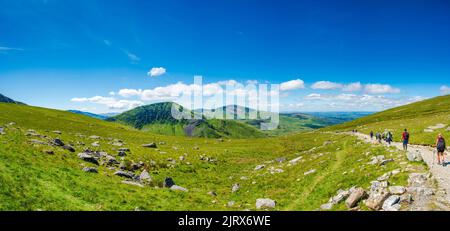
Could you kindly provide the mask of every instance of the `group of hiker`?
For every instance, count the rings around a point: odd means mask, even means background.
[[[445,140],[442,134],[438,134],[435,144],[437,153],[437,159],[438,165],[445,165],[444,155],[446,150],[446,145]],[[378,132],[374,133],[372,130],[370,133],[370,137],[373,141],[374,137],[381,144],[383,139],[386,142],[390,145],[393,141],[393,136],[392,132],[387,130],[383,133]],[[408,146],[410,138],[410,135],[407,129],[404,129],[401,140],[403,145],[403,149],[406,151],[408,150]],[[354,133],[357,130],[353,130]]]

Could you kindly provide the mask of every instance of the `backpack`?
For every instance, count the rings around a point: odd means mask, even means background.
[[[407,132],[405,132],[405,140],[409,140],[409,133]]]
[[[437,149],[440,150],[445,150],[445,140],[442,138],[441,137],[438,141],[437,145]]]

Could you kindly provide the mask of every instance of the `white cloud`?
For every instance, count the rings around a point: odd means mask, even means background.
[[[356,83],[351,83],[347,85],[345,85],[342,89],[342,91],[349,92],[358,91],[362,89],[362,84],[359,82],[354,82]]]
[[[126,109],[130,109],[143,105],[143,102],[134,100],[119,100],[112,97],[94,96],[95,97],[87,98],[72,98],[71,100],[72,102],[83,103],[87,103],[86,102],[104,105],[111,109],[117,109],[121,110]]]
[[[110,94],[108,95],[114,96],[116,93],[114,91],[112,91],[108,93]]]
[[[160,76],[166,73],[166,69],[162,67],[153,67],[147,74],[148,76],[155,77]]]
[[[246,82],[247,84],[251,84],[255,85],[258,84],[258,80],[247,80]]]
[[[395,94],[400,93],[400,89],[392,87],[392,86],[385,84],[366,84],[364,89],[365,93],[370,94]]]
[[[445,85],[444,85],[440,87],[440,91],[442,95],[445,95],[450,94],[450,87],[449,87]]]
[[[297,80],[293,80],[281,83],[280,86],[280,90],[282,91],[286,91],[299,89],[303,89],[305,87],[304,85],[304,81],[300,79],[295,79]]]
[[[142,90],[140,88],[139,90],[133,89],[123,89],[119,90],[118,94],[123,97],[140,96],[142,94]]]
[[[338,83],[327,81],[319,81],[315,83],[311,86],[313,90],[314,89],[329,90],[331,90],[338,89],[343,87],[343,85]]]

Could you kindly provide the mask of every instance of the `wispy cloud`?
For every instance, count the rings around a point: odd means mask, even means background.
[[[305,88],[304,81],[300,79],[295,79],[297,80],[293,80],[281,83],[280,86],[280,90],[283,91],[287,91],[292,90],[301,89]]]
[[[11,51],[22,51],[25,50],[21,48],[5,47],[4,47],[0,46],[0,53],[6,54]]]
[[[123,50],[124,52],[128,57],[131,61],[132,63],[136,63],[140,61],[140,59],[137,55],[126,50]]]
[[[117,110],[131,109],[143,105],[143,102],[136,100],[120,100],[112,97],[94,96],[95,97],[87,98],[72,98],[71,100],[72,102],[81,103],[86,103],[86,102],[98,104],[107,106],[110,109],[119,109]]]
[[[400,93],[400,89],[396,88],[393,87],[387,84],[366,84],[365,87],[364,91],[369,94],[396,94]]]

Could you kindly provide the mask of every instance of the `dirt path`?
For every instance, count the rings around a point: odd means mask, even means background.
[[[445,192],[440,194],[435,203],[437,207],[441,207],[440,204],[442,204],[442,209],[447,209],[446,204],[450,203],[450,165],[445,167],[437,164],[437,159],[436,154],[434,148],[418,145],[408,145],[408,151],[413,152],[420,152],[424,161],[428,166],[430,172],[438,184],[438,189]],[[364,134],[360,133],[350,133],[356,136],[360,139],[366,142],[371,143],[379,143],[374,139],[372,140],[369,135]],[[393,146],[400,150],[403,150],[403,144],[399,142],[392,142],[390,146]],[[382,145],[389,146],[386,142],[382,141]],[[447,158],[445,162],[449,162]]]

